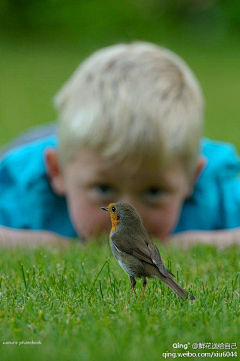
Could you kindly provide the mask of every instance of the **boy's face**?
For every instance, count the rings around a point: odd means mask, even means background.
[[[89,237],[96,232],[109,232],[111,227],[109,214],[101,210],[100,206],[106,206],[110,203],[120,201],[129,203],[136,208],[141,217],[146,228],[150,235],[164,240],[174,229],[178,221],[183,202],[191,190],[189,184],[186,173],[180,161],[175,161],[161,169],[149,169],[141,168],[134,175],[129,171],[131,164],[126,163],[117,165],[112,165],[101,157],[98,153],[88,150],[82,150],[75,159],[66,165],[63,174],[59,173],[57,181],[54,189],[57,193],[65,194],[67,201],[70,217],[74,227],[79,236]],[[51,165],[46,156],[49,169]]]

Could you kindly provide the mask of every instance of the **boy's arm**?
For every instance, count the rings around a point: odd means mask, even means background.
[[[199,243],[213,245],[220,247],[225,247],[234,244],[240,245],[240,228],[236,228],[234,229],[223,230],[209,231],[188,231],[179,233],[170,237],[170,241],[173,243],[180,244],[184,247],[187,247],[193,244]]]
[[[22,230],[16,229],[0,226],[0,247],[16,247],[21,246],[29,247],[33,248],[33,247],[49,245],[59,245],[64,247],[70,244],[71,240],[70,238],[64,237],[53,232],[46,231],[42,231]]]

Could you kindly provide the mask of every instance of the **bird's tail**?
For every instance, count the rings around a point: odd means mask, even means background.
[[[170,288],[174,291],[177,296],[183,299],[191,298],[189,299],[193,300],[196,299],[191,295],[179,285],[171,278],[169,277],[163,277],[165,278],[161,278],[163,282],[167,284],[169,287]]]

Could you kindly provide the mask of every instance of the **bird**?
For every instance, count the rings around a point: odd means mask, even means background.
[[[173,280],[174,274],[167,269],[164,265],[159,251],[157,247],[153,242],[144,226],[140,217],[135,208],[130,204],[123,202],[118,202],[114,203],[110,203],[107,207],[101,207],[101,209],[109,212],[112,225],[109,237],[109,241],[112,252],[120,267],[127,273],[130,278],[131,285],[130,298],[136,285],[136,278],[142,278],[143,291],[142,298],[144,298],[145,289],[147,284],[147,278],[157,278],[164,282],[176,295],[182,299],[188,299],[195,300],[194,296],[191,295],[176,282]]]

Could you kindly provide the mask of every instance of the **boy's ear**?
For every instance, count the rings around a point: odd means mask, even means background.
[[[44,153],[45,157],[45,161],[47,169],[47,174],[52,188],[55,193],[60,195],[64,195],[65,193],[64,181],[62,173],[60,168],[59,161],[58,152],[56,149],[52,148],[47,148]]]
[[[194,190],[194,188],[203,170],[207,163],[207,159],[203,156],[202,156],[198,159],[196,168],[191,181],[189,189],[188,196],[189,197],[191,196]]]

